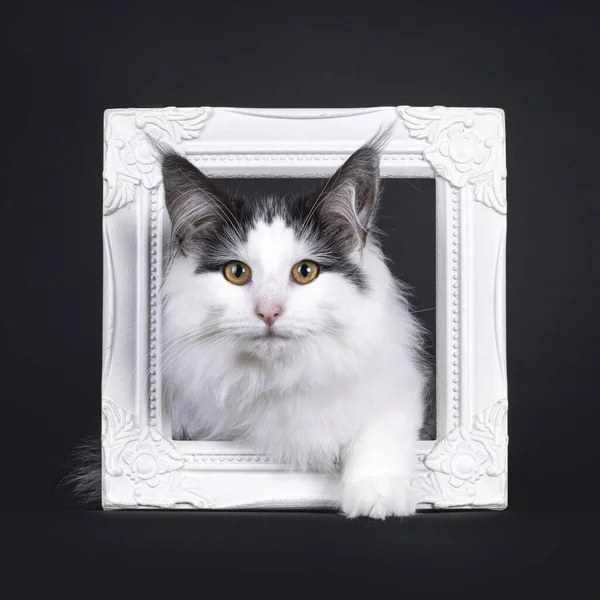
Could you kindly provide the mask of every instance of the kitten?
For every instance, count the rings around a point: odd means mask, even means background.
[[[416,510],[409,484],[415,461],[415,444],[423,424],[426,371],[421,357],[421,329],[410,309],[401,285],[390,273],[378,241],[375,219],[380,198],[380,153],[388,135],[383,133],[356,151],[318,191],[302,197],[260,197],[244,200],[223,192],[184,157],[159,145],[167,208],[172,224],[173,256],[163,285],[164,391],[172,406],[173,435],[175,439],[235,440],[245,442],[296,469],[328,472],[340,476],[340,507],[349,518],[364,515],[376,518],[410,515]]]

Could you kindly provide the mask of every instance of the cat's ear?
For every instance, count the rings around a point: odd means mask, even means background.
[[[165,205],[171,220],[173,241],[185,252],[187,247],[196,239],[215,227],[230,215],[232,200],[226,193],[220,190],[198,169],[184,157],[178,154],[171,148],[147,136],[154,148],[161,165],[165,195]]]
[[[379,202],[380,188],[380,163],[382,151],[391,136],[392,125],[378,134],[366,144],[353,153],[330,179],[326,183],[317,196],[315,207],[321,220],[338,235],[342,236],[349,246],[364,246],[369,232],[373,226]]]

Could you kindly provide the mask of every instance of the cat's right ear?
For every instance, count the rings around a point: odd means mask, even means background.
[[[184,253],[197,239],[208,231],[215,228],[230,212],[231,200],[227,194],[216,187],[206,176],[184,157],[178,154],[174,150],[147,136],[155,149],[161,165],[165,195],[165,204],[171,220],[173,240]]]

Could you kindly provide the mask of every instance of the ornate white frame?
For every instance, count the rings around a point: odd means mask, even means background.
[[[505,508],[507,504],[507,383],[505,337],[505,283],[506,185],[504,112],[498,108],[396,107],[330,110],[304,109],[179,108],[106,110],[104,125],[104,303],[102,391],[103,508],[272,508],[337,507],[337,481],[318,474],[291,472],[249,448],[225,442],[183,442],[171,440],[169,407],[162,404],[160,374],[160,315],[158,298],[169,225],[164,209],[160,170],[143,135],[145,130],[177,147],[210,177],[322,177],[330,175],[348,155],[373,135],[381,125],[398,120],[381,163],[383,177],[436,177],[437,251],[437,440],[419,442],[413,486],[419,493],[421,509]]]

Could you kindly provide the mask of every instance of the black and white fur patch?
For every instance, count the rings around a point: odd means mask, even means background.
[[[166,206],[171,219],[173,248],[197,260],[197,273],[220,270],[227,261],[236,258],[230,253],[235,246],[246,241],[249,230],[259,221],[270,223],[275,219],[281,219],[322,256],[328,257],[319,263],[321,270],[341,273],[362,291],[367,288],[366,277],[359,263],[352,259],[352,254],[363,247],[369,235],[375,235],[374,223],[380,196],[380,153],[391,133],[388,129],[354,152],[329,180],[312,193],[300,196],[258,196],[251,198],[234,197],[219,188],[188,160],[171,149],[151,140],[160,157],[164,184]]]

